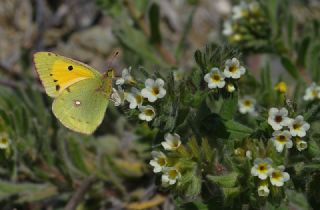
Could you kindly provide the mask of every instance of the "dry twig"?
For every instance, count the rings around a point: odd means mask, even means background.
[[[86,193],[92,186],[96,181],[97,179],[96,177],[92,175],[93,176],[88,177],[76,191],[67,204],[65,208],[65,210],[75,210],[78,205],[83,199]]]

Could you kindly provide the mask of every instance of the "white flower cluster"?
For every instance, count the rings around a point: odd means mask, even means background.
[[[153,172],[156,173],[162,173],[161,179],[163,187],[164,186],[174,185],[181,177],[181,174],[178,168],[173,165],[169,164],[169,159],[163,152],[159,151],[153,151],[152,154],[153,158],[150,162],[150,164],[153,168]],[[181,142],[180,137],[178,134],[171,134],[169,133],[165,135],[165,140],[161,144],[165,150],[170,151],[175,151],[181,146]]]
[[[315,83],[313,83],[306,89],[305,94],[303,98],[306,101],[314,101],[312,100],[320,99],[320,86]]]
[[[268,187],[269,185],[267,178],[269,178],[270,182],[273,186],[280,187],[284,185],[284,183],[290,180],[290,175],[286,172],[284,172],[284,166],[278,166],[274,168],[272,166],[273,161],[269,158],[263,158],[265,159],[257,158],[254,160],[254,164],[251,170],[251,175],[253,176],[257,176],[261,181],[261,183],[258,188],[258,195],[263,197],[267,197],[269,195],[270,191]]]
[[[278,152],[282,152],[285,146],[287,148],[292,148],[293,144],[292,139],[294,137],[297,150],[301,151],[307,148],[307,142],[303,141],[301,138],[306,136],[306,132],[310,129],[310,124],[305,121],[303,116],[299,115],[292,119],[288,117],[288,110],[285,108],[277,109],[279,108],[271,108],[269,111],[268,124],[274,129],[273,136],[270,140],[272,141],[275,147]],[[290,130],[281,130],[286,127]]]
[[[145,82],[145,87],[141,91],[134,87],[131,88],[131,92],[124,94],[124,99],[129,102],[129,108],[134,109],[138,108],[140,112],[139,119],[149,122],[149,121],[153,120],[156,115],[156,112],[153,106],[149,105],[142,105],[146,98],[151,104],[157,100],[162,98],[166,95],[166,91],[164,88],[164,80],[157,78],[156,80],[148,78]],[[122,72],[122,77],[117,80],[116,83],[122,90],[122,85],[128,84],[132,85],[137,84],[131,74],[131,67],[128,69],[124,69]]]
[[[221,88],[219,89],[226,87],[226,88],[228,92],[232,92],[236,89],[235,88],[234,84],[232,83],[231,79],[238,79],[244,74],[245,74],[246,70],[242,65],[241,67],[239,60],[236,58],[231,58],[233,59],[228,59],[225,63],[224,72],[220,71],[220,69],[215,67],[211,69],[209,73],[208,73],[204,76],[204,80],[208,83],[208,88],[212,89],[217,88]],[[231,80],[229,82],[225,81],[227,79]]]
[[[260,10],[261,10],[259,4],[255,2],[248,3],[244,1],[242,1],[239,5],[235,5],[232,9],[232,18],[224,22],[222,34],[227,37],[231,38],[234,41],[241,41],[242,37],[240,33],[237,33],[239,22],[240,21],[247,18],[251,15],[252,16],[259,16]]]

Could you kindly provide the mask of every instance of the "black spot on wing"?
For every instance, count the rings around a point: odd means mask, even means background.
[[[60,85],[56,85],[56,91],[59,91],[60,89]]]
[[[52,81],[57,82],[59,80],[54,80]]]
[[[71,71],[73,70],[73,66],[71,64],[69,67],[68,65],[68,70]]]

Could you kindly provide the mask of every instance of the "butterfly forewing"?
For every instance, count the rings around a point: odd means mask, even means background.
[[[73,60],[50,52],[39,52],[34,54],[34,60],[35,66],[44,87],[48,95],[52,97],[57,97],[65,89],[71,85],[76,83],[82,80],[92,78],[97,78],[102,77],[100,73],[89,66],[78,61]]]
[[[88,134],[92,133],[101,123],[104,117],[106,109],[108,105],[108,101],[109,97],[105,91],[101,91],[102,80],[94,78],[95,79],[88,79],[80,81],[74,84],[62,91],[58,97],[54,101],[52,107],[54,115],[61,121],[63,125],[75,131],[83,133]]]

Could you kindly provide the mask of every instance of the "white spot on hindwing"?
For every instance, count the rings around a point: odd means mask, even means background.
[[[74,104],[77,108],[78,107],[81,105],[81,101],[77,100],[74,100]]]

